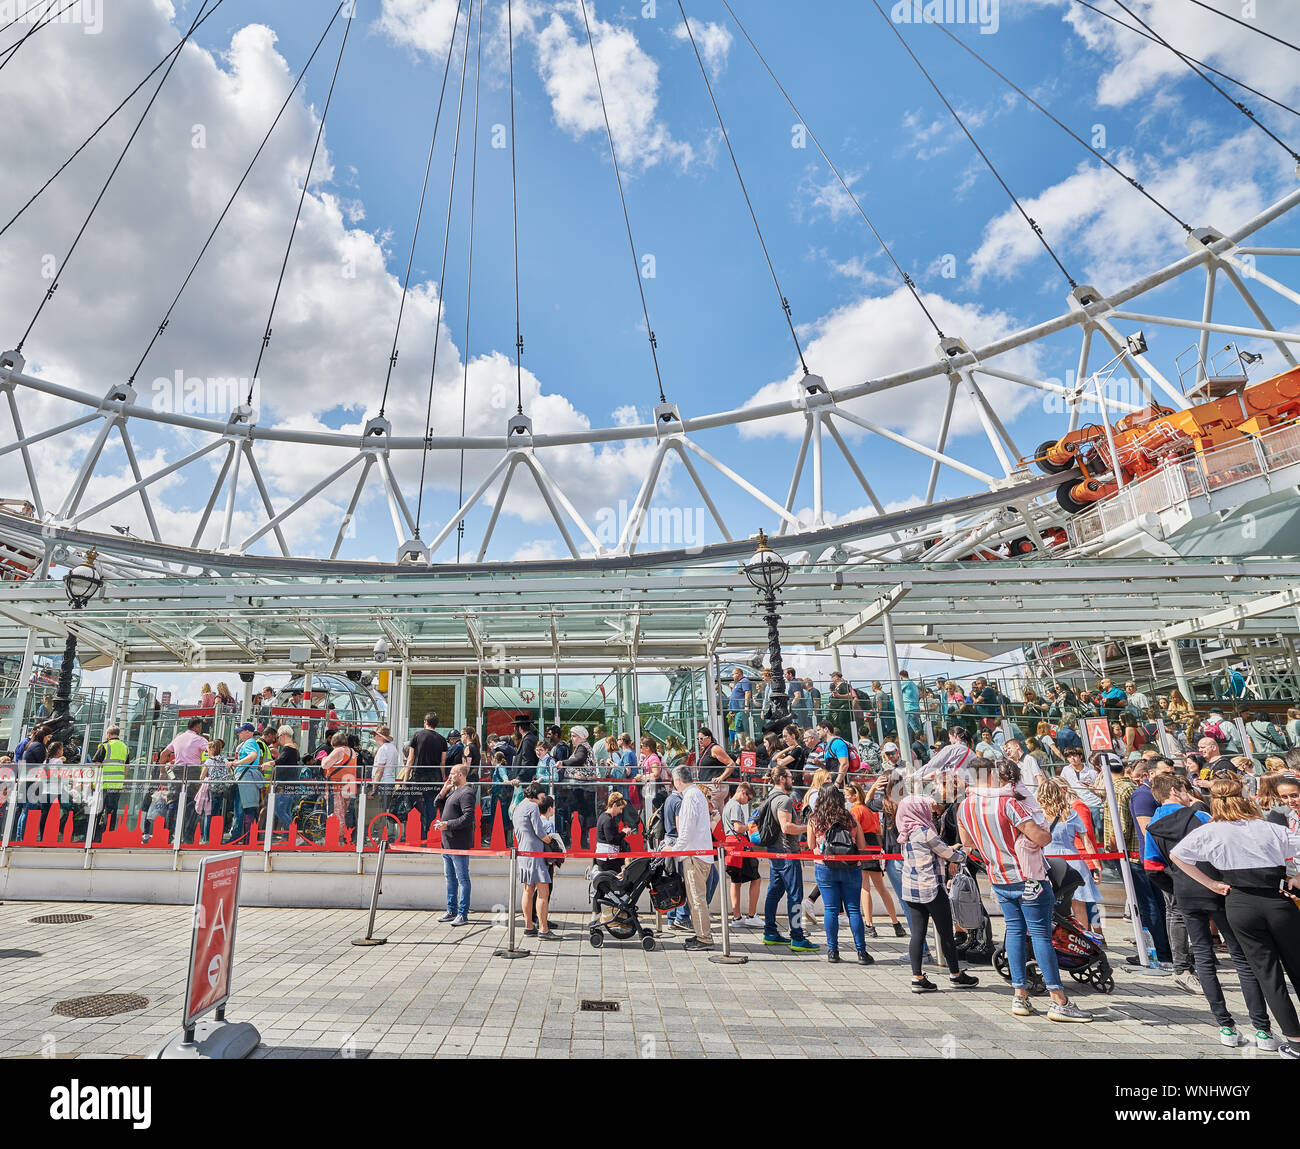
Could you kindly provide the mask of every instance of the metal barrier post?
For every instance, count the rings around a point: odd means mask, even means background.
[[[732,955],[730,951],[730,925],[731,879],[726,872],[725,861],[725,848],[719,845],[715,859],[721,875],[720,890],[722,897],[721,917],[722,921],[722,954],[710,954],[708,959],[711,963],[736,965],[746,963],[748,959],[742,955]],[[688,863],[694,859],[687,859]]]
[[[275,782],[272,777],[267,797],[264,840],[263,844],[264,864],[264,872],[270,872],[270,853],[274,834],[275,816]]]
[[[507,911],[508,915],[506,948],[494,950],[493,956],[511,959],[528,956],[530,951],[517,949],[515,944],[516,914],[516,905],[515,901],[518,879],[517,847],[512,841],[510,848],[510,863],[508,873],[508,884]]]
[[[371,900],[367,931],[364,937],[353,939],[352,944],[359,946],[372,946],[386,944],[386,937],[375,938],[374,931],[378,897],[381,890],[382,877],[387,845],[387,838],[382,838],[379,844],[377,865]]]
[[[0,837],[0,867],[7,865],[7,855],[12,837],[20,791],[22,787],[23,764],[16,761],[13,765],[13,779],[8,797],[3,833]]]
[[[91,869],[92,851],[98,815],[103,800],[102,789],[102,766],[95,766],[92,781],[92,788],[91,797],[87,804],[87,819],[85,849],[83,859],[83,869]]]
[[[186,803],[188,792],[188,782],[183,781],[179,797],[174,825],[173,844],[173,871],[180,870],[179,852],[183,841],[185,824]]]
[[[366,837],[366,828],[367,828],[365,803],[367,787],[365,781],[357,781],[358,788],[356,826],[354,831],[355,847],[355,852],[357,856],[357,874],[363,873],[362,855]]]

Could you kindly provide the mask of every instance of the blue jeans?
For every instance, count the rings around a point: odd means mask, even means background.
[[[683,902],[682,906],[668,912],[667,918],[670,923],[674,922],[688,925],[692,925],[689,902]],[[706,881],[706,902],[710,904],[719,884],[718,868],[711,864]],[[724,907],[726,913],[731,912]]]
[[[1058,960],[1052,944],[1054,896],[1050,882],[1045,879],[1037,882],[1038,893],[1032,901],[1025,897],[1027,883],[993,884],[992,888],[1003,912],[1005,925],[1005,946],[1013,987],[1019,990],[1026,987],[1026,935],[1031,939],[1035,960],[1048,990],[1062,990]]]
[[[1164,899],[1160,891],[1153,886],[1145,869],[1129,861],[1129,868],[1133,879],[1135,895],[1142,924],[1150,931],[1158,961],[1172,962],[1172,954],[1166,922],[1166,909]]]
[[[779,936],[776,920],[777,910],[783,893],[786,901],[786,911],[790,925],[790,935],[792,939],[801,941],[805,938],[801,925],[802,912],[800,905],[803,899],[802,871],[798,860],[770,860],[769,865],[769,883],[764,910],[764,933],[766,939],[773,939]]]
[[[446,909],[461,916],[467,916],[470,906],[471,886],[469,870],[469,857],[465,855],[443,854],[443,860],[446,883]]]
[[[822,895],[824,910],[824,926],[829,950],[838,952],[839,916],[842,907],[848,918],[849,926],[856,950],[860,953],[866,949],[864,927],[861,912],[861,869],[837,869],[817,862],[814,866],[814,876]]]

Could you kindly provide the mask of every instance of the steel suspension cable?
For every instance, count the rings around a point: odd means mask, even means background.
[[[1142,25],[1157,41],[1176,55],[1187,65],[1189,69],[1211,87],[1225,100],[1236,108],[1298,163],[1300,163],[1300,154],[1273,132],[1256,117],[1253,111],[1240,101],[1234,100],[1232,96],[1196,67],[1188,58],[1138,15],[1121,0],[1113,0],[1131,19]]]
[[[810,373],[793,323],[791,307],[780,283],[769,252],[724,122],[710,81],[691,28],[682,0],[677,0],[684,26],[712,104],[718,124],[724,140],[774,285],[802,368],[805,375]]]
[[[515,147],[515,100],[513,72],[513,45],[512,0],[507,0],[510,102],[511,182],[512,206],[512,228],[514,263],[514,280],[516,344],[517,415],[523,415],[522,396],[522,358],[524,346],[520,324],[520,306],[518,244],[516,156]]]
[[[47,16],[58,0],[48,0],[45,10],[14,44],[6,46],[3,50],[5,57],[0,63],[0,70],[2,70],[35,33],[48,24]],[[72,0],[73,4],[78,0]],[[24,15],[28,14],[25,10]]]
[[[657,340],[650,322],[645,294],[628,212],[624,190],[605,99],[594,47],[594,40],[588,16],[585,0],[579,0],[581,8],[606,130],[609,149],[615,173],[627,236],[648,336],[653,365],[661,404],[666,401],[657,355]]]
[[[438,283],[438,302],[434,330],[434,345],[427,397],[424,442],[421,452],[421,464],[414,535],[417,539],[421,537],[422,507],[428,455],[430,450],[432,433],[430,423],[441,327],[445,296],[446,265],[458,162],[458,153],[464,106],[464,93],[470,38],[470,24],[473,20],[474,0],[470,0],[470,6],[467,14],[465,40],[457,101],[457,118],[454,138],[442,253]]]
[[[298,203],[293,224],[286,247],[255,366],[251,377],[249,390],[246,402],[251,407],[255,387],[261,363],[272,335],[272,323],[285,276],[288,263],[318,152],[353,20],[351,16],[344,21],[344,30],[325,102],[322,111]]]
[[[0,26],[0,34],[2,34],[29,15],[40,5],[40,0],[34,0],[31,4],[16,15],[2,26]]]
[[[1275,106],[1296,116],[1300,116],[1300,111],[1195,57],[1184,55],[1190,62],[1242,88],[1246,91]],[[1082,6],[1128,30],[1154,43],[1159,43],[1156,37],[1141,29],[1125,22],[1118,17],[1097,7],[1086,0],[1075,0]]]
[[[1193,230],[1191,226],[1152,194],[1134,177],[1130,176],[1065,124],[1049,110],[1037,101],[943,24],[924,14],[920,0],[912,0],[915,12],[921,16],[921,21],[937,28],[953,42],[978,61],[1104,164],[1146,197],[1149,201],[1188,233]]]
[[[459,0],[449,42],[436,112],[426,163],[406,269],[382,398],[378,414],[381,418],[385,415],[387,399],[395,366],[398,360],[398,342],[421,223],[449,72],[463,1]]]
[[[36,310],[16,348],[20,352],[47,304],[52,299],[71,258],[117,173],[171,73],[185,45],[198,27],[199,21],[207,9],[210,0],[204,0],[199,10],[182,40],[130,135],[117,160],[110,171],[65,256],[59,264],[52,281]],[[224,1],[216,0],[213,11]]]
[[[872,4],[926,79],[982,159],[1063,275],[1072,289],[1078,286],[1044,235],[1042,229],[1033,218],[1028,215],[1021,203],[977,141],[957,111],[947,98],[880,5],[879,0],[872,0]]]
[[[729,4],[727,0],[722,0],[723,5],[760,62],[845,192],[849,197],[858,213],[941,340],[946,337],[922,299],[911,276],[902,268],[886,242],[868,216],[837,166],[831,159],[821,144],[818,138],[778,78],[765,57]]]
[[[472,306],[472,277],[476,198],[479,103],[481,80],[481,32],[483,5],[480,1],[476,37],[476,75],[474,93],[474,110],[468,246],[465,330],[463,350],[461,433],[462,445],[460,450],[457,506],[463,505],[465,449],[463,445],[467,422],[467,398]],[[464,524],[463,518],[457,526],[457,563],[460,559]]]
[[[184,39],[165,54],[94,130],[0,229],[1,238],[12,226],[50,186],[55,180],[103,130],[145,85],[185,44]],[[214,14],[224,0],[218,1],[198,22],[195,31]]]
[[[1300,46],[1219,9],[1201,0],[1189,0],[1195,5],[1233,22],[1292,50],[1300,52]]]
[[[144,349],[129,377],[128,383],[132,384],[157,341],[168,327],[171,316],[239,194],[315,58],[347,1],[343,0],[337,8],[301,70],[235,187],[231,193],[221,212],[153,335]]]

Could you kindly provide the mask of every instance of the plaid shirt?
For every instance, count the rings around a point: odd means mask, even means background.
[[[1130,801],[1137,786],[1131,779],[1126,777],[1115,779],[1115,790],[1117,803],[1119,807],[1121,826],[1126,848],[1130,853],[1139,853],[1138,829],[1131,814]],[[1104,814],[1104,838],[1107,845],[1117,841],[1114,830],[1109,803],[1106,803]]]
[[[935,831],[915,830],[905,841],[900,843],[903,857],[901,871],[901,888],[903,901],[921,904],[932,902],[945,886],[946,872],[945,861],[952,860],[964,865],[967,859],[965,852],[960,849],[947,846]]]

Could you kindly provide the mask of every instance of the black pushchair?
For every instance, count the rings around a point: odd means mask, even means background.
[[[1103,993],[1111,993],[1115,984],[1112,967],[1097,938],[1074,919],[1070,911],[1073,894],[1083,883],[1083,877],[1062,858],[1050,857],[1045,859],[1055,896],[1052,943],[1060,969],[1078,983],[1086,983]],[[1047,991],[1045,982],[1035,960],[1026,953],[1026,982],[1030,995],[1044,995]],[[1003,978],[1010,980],[1011,975],[1004,946],[999,948],[993,959],[994,967]]]
[[[589,941],[597,949],[603,945],[605,932],[615,939],[624,940],[640,935],[642,947],[648,952],[655,948],[654,932],[640,925],[637,904],[642,894],[649,888],[653,907],[658,913],[681,906],[685,900],[685,885],[673,858],[655,858],[631,859],[621,874],[602,871],[592,875],[589,889],[592,908],[592,920],[589,926]]]

